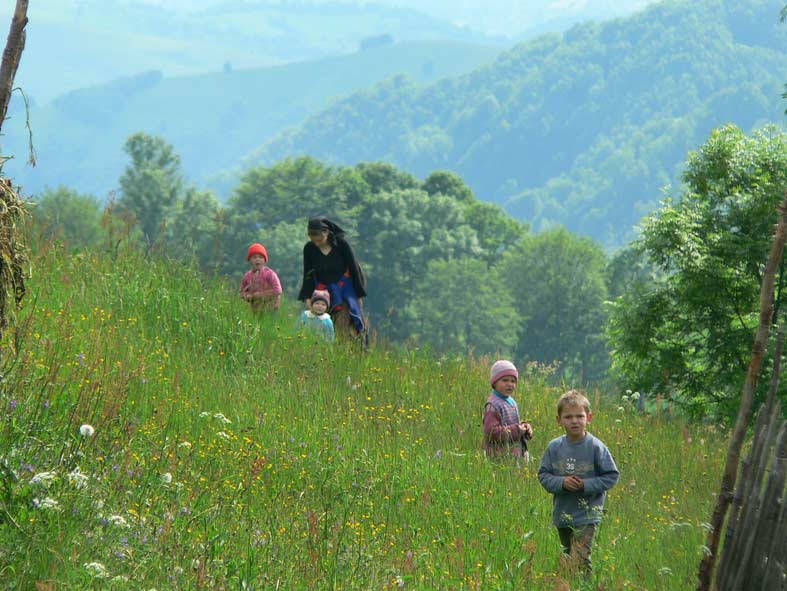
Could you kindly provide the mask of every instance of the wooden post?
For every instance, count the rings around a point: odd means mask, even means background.
[[[777,530],[781,507],[781,498],[787,476],[787,423],[781,429],[775,448],[771,465],[769,479],[762,493],[761,512],[758,519],[758,533],[753,541],[747,566],[736,577],[740,584],[738,588],[742,589],[750,585],[751,589],[760,590],[768,569],[774,562],[768,554],[774,541],[778,539],[781,534]]]
[[[0,130],[4,122],[10,101],[14,80],[25,44],[26,34],[25,30],[28,20],[27,16],[28,0],[17,0],[14,14],[11,24],[0,68]]]
[[[760,297],[760,318],[752,349],[750,363],[741,395],[741,400],[732,438],[728,450],[725,469],[715,509],[710,522],[711,527],[706,544],[707,551],[701,560],[698,577],[698,591],[710,591],[723,524],[732,498],[737,476],[741,449],[750,421],[754,398],[765,351],[767,347],[773,309],[775,274],[781,263],[787,234],[787,195],[778,208],[778,220],[761,286]]]

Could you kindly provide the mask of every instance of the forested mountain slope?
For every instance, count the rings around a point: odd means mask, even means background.
[[[781,95],[787,57],[787,27],[778,23],[782,0],[702,0],[691,2],[668,0],[629,18],[577,26],[561,36],[553,35],[522,44],[500,56],[496,62],[463,76],[425,86],[402,77],[346,98],[251,154],[246,162],[272,161],[300,153],[339,163],[384,159],[421,176],[441,167],[457,171],[481,198],[503,204],[510,212],[539,229],[557,222],[613,246],[629,239],[639,218],[658,204],[661,187],[677,180],[687,151],[700,144],[712,128],[731,121],[744,129],[783,119]]]

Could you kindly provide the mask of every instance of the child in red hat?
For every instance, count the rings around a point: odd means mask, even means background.
[[[279,307],[282,291],[280,280],[276,273],[267,266],[268,254],[264,246],[259,243],[253,243],[248,249],[246,258],[252,268],[243,276],[239,294],[250,303],[252,311],[256,313],[271,309],[276,311]]]

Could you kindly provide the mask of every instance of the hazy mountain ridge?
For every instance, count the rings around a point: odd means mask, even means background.
[[[745,129],[767,122],[783,120],[781,98],[787,29],[778,24],[780,1],[707,0],[693,3],[665,2],[630,18],[576,26],[562,36],[548,35],[504,53],[495,63],[459,78],[424,87],[402,81],[384,84],[346,99],[253,153],[248,164],[304,153],[341,164],[382,158],[422,176],[437,168],[451,168],[463,176],[482,199],[495,200],[539,229],[557,222],[613,245],[631,237],[633,225],[660,200],[660,187],[676,180],[687,152],[702,142],[712,128],[732,120]]]
[[[21,96],[14,95],[9,121],[5,125],[2,152],[19,158],[6,164],[3,170],[29,193],[40,191],[43,187],[63,184],[104,197],[115,185],[128,160],[122,149],[128,136],[138,131],[163,136],[183,158],[184,171],[192,182],[202,183],[220,170],[236,166],[244,154],[285,127],[296,125],[338,97],[403,72],[416,80],[426,82],[466,72],[497,57],[498,48],[453,42],[417,42],[385,45],[344,56],[267,68],[231,69],[223,73],[167,78],[157,70],[117,80],[109,84],[77,90],[63,95],[50,104],[32,108],[30,115],[34,144],[39,156],[38,168],[25,167],[20,156],[27,153],[27,133]]]

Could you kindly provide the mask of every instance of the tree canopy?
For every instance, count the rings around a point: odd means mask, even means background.
[[[699,150],[690,154],[683,178],[687,188],[677,199],[666,198],[661,208],[644,220],[642,236],[635,245],[663,274],[656,282],[638,284],[612,304],[609,334],[614,370],[629,388],[660,394],[681,404],[697,417],[712,413],[727,417],[734,414],[758,319],[762,268],[767,257],[776,217],[776,209],[787,189],[787,135],[771,127],[749,136],[731,124],[716,130]],[[781,321],[781,308],[786,297],[784,262],[777,281],[774,320]],[[761,388],[765,388],[769,380],[760,380]]]

